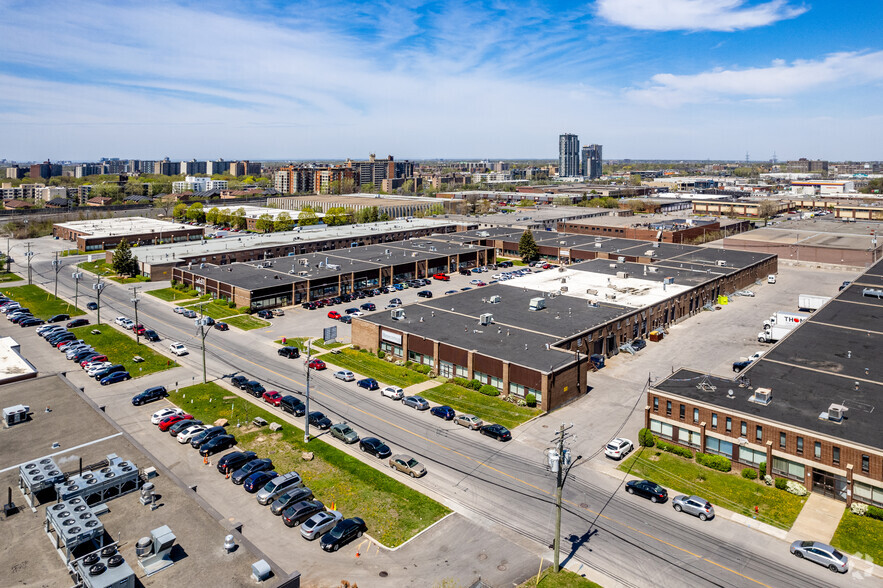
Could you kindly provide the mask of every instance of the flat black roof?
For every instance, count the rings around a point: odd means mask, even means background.
[[[190,268],[182,267],[177,269],[187,270],[197,276],[216,280],[237,287],[250,290],[261,288],[306,281],[300,277],[281,272],[272,272],[255,267],[247,263],[237,263],[220,266],[205,263],[200,265],[194,264]]]

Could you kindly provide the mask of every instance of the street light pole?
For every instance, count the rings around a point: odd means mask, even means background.
[[[52,263],[53,268],[55,271],[55,281],[54,294],[57,299],[58,278],[58,274],[61,269],[62,265],[61,261],[58,258],[58,252],[55,252],[55,258]]]
[[[32,285],[31,258],[35,253],[30,250],[31,243],[29,241],[27,244],[28,249],[26,253],[27,263],[28,281],[28,285]]]
[[[311,342],[307,341],[306,380],[305,416],[304,442],[308,443],[310,439],[309,428],[309,413],[310,415],[309,406],[310,384],[311,367],[310,369],[311,351]]]
[[[140,336],[138,332],[137,327],[139,324],[138,319],[137,308],[138,302],[141,300],[137,298],[137,294],[138,286],[132,286],[133,293],[133,297],[130,299],[134,306],[135,324],[136,344],[140,346]]]
[[[568,437],[567,431],[573,428],[573,423],[566,427],[562,423],[556,435],[554,453],[551,457],[550,466],[552,470],[556,475],[556,528],[553,546],[554,552],[553,572],[557,574],[560,570],[560,535],[562,504],[562,492],[564,484],[571,468],[583,456],[578,456],[572,461],[570,449],[565,449],[565,441]]]
[[[97,283],[93,284],[93,289],[96,290],[97,308],[97,324],[100,325],[100,299],[102,291],[106,284],[101,282],[101,277],[99,274]]]
[[[75,302],[74,306],[77,307],[78,295],[78,285],[79,281],[83,276],[82,272],[73,272],[72,277],[75,281]]]

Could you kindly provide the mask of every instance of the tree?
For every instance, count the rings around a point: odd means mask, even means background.
[[[205,212],[205,218],[206,222],[213,225],[218,223],[218,219],[220,214],[219,208],[214,207]]]
[[[183,203],[178,203],[174,206],[172,214],[174,218],[178,219],[182,219],[185,217],[187,210],[187,205]]]
[[[219,209],[216,224],[218,224],[225,227],[229,227],[231,223],[231,210],[224,208],[226,209]]]
[[[363,193],[375,193],[376,189],[375,184],[371,183],[361,184],[360,191]]]
[[[241,207],[231,213],[231,223],[234,227],[243,230],[247,228],[247,221],[244,208]]]
[[[519,253],[523,262],[533,261],[539,258],[539,251],[531,231],[528,228],[522,235],[519,242]]]
[[[139,269],[138,267],[137,258],[132,255],[131,248],[127,240],[123,239],[118,245],[114,252],[112,259],[112,269],[119,275],[126,275],[133,276],[137,275]]]
[[[414,190],[414,181],[409,179],[404,182],[402,188],[403,193],[411,194]]]
[[[351,214],[345,207],[331,207],[326,211],[324,221],[327,226],[339,226],[349,224],[351,221]]]
[[[769,218],[773,216],[778,213],[778,203],[774,201],[769,200],[765,200],[761,202],[758,208],[758,216],[765,219]]]
[[[204,209],[202,203],[197,202],[190,205],[187,209],[186,214],[186,219],[197,222],[204,222],[205,216]]]
[[[273,217],[269,213],[265,213],[260,215],[257,219],[255,223],[255,229],[259,232],[263,233],[272,232],[274,228],[274,224]]]
[[[288,212],[282,212],[279,213],[279,214],[274,222],[274,231],[288,231],[292,229],[294,222],[291,216]]]
[[[310,226],[318,224],[319,220],[318,217],[311,207],[304,207],[298,216],[298,226]]]
[[[635,186],[640,186],[642,183],[642,176],[639,174],[631,174],[629,180],[630,185]]]

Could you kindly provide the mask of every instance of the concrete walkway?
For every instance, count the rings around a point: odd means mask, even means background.
[[[419,383],[403,388],[405,395],[417,395],[422,392],[433,388],[442,385],[437,380],[431,379],[424,382]]]
[[[845,503],[810,491],[806,502],[788,534],[788,540],[792,541],[800,539],[815,540],[830,543],[844,513]]]

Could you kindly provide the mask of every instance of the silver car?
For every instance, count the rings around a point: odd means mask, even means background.
[[[341,513],[334,510],[321,512],[314,515],[301,525],[301,533],[304,538],[308,540],[314,540],[331,529],[343,518]]]
[[[689,496],[683,495],[679,495],[672,499],[673,508],[678,512],[684,512],[696,516],[703,521],[713,518],[715,515],[713,507],[708,501],[700,497],[693,495]]]
[[[474,415],[468,414],[460,414],[454,417],[454,422],[459,425],[464,426],[470,429],[474,430],[478,430],[483,423],[482,419],[481,419]]]
[[[334,377],[341,380],[348,382],[353,381],[355,377],[352,371],[342,370],[335,372]]]
[[[311,489],[307,487],[299,487],[288,490],[274,501],[270,508],[272,515],[280,516],[286,508],[304,500],[309,500],[313,498],[313,493]]]
[[[297,472],[291,471],[268,481],[266,485],[257,493],[257,501],[262,505],[266,505],[276,500],[280,495],[289,490],[303,486],[303,482],[300,476]]]
[[[820,542],[810,541],[801,541],[799,540],[792,543],[790,547],[790,552],[800,559],[806,559],[824,566],[834,572],[845,573],[848,571],[848,561],[847,557],[831,546]]]
[[[429,409],[429,405],[428,401],[423,398],[419,396],[408,396],[403,399],[402,403],[407,406],[410,406],[420,411]]]

